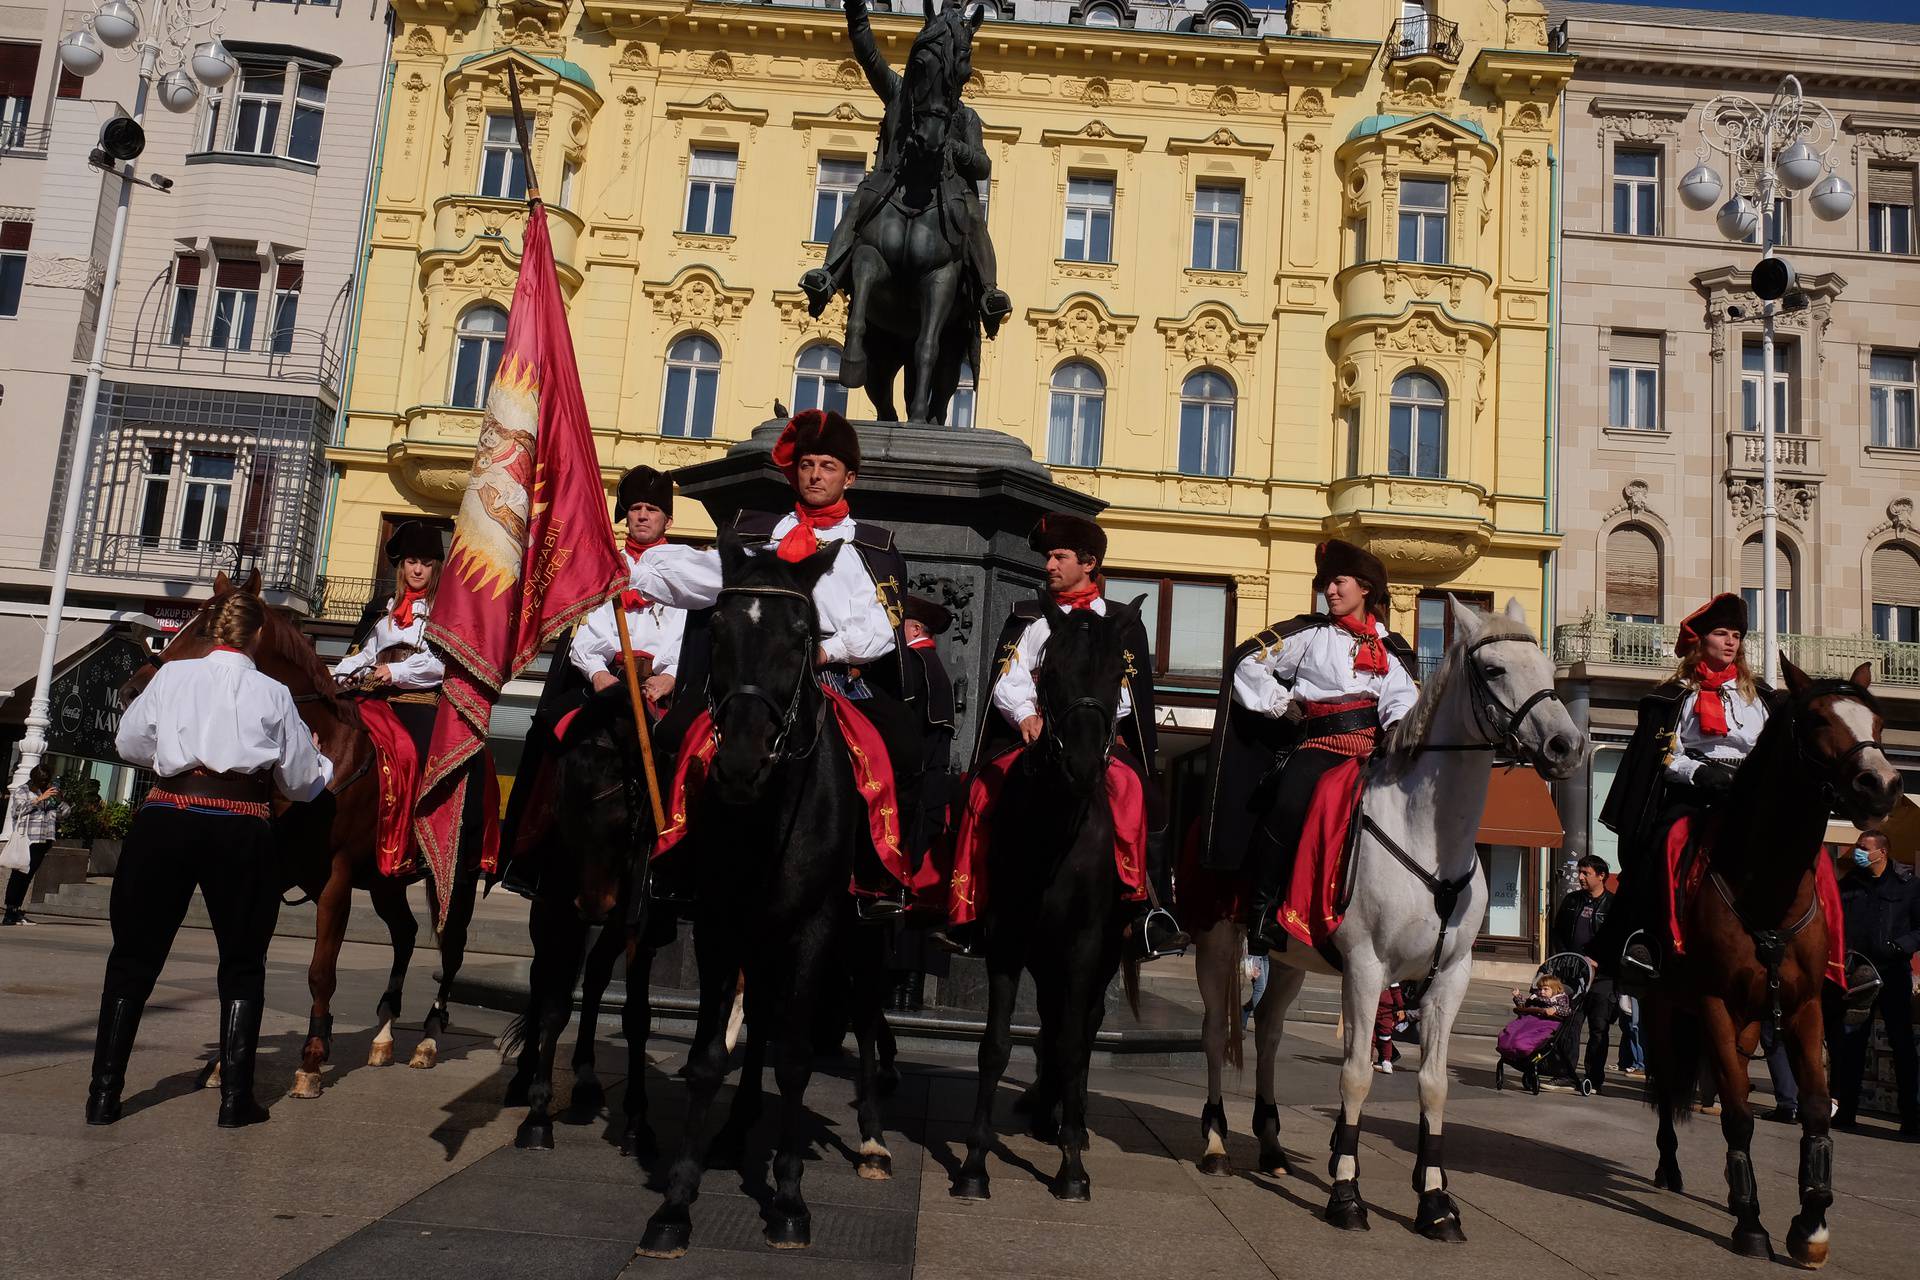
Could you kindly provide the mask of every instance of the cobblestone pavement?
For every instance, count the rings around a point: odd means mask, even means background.
[[[306,1020],[306,941],[281,938],[271,950],[261,1085],[272,1123],[239,1132],[215,1129],[215,1095],[193,1087],[216,1031],[212,937],[184,929],[141,1030],[121,1124],[97,1130],[80,1119],[108,930],[97,922],[53,921],[0,933],[0,1274],[9,1277],[216,1277],[595,1278],[660,1274],[738,1277],[1326,1276],[1355,1272],[1442,1279],[1760,1275],[1764,1267],[1726,1252],[1722,1146],[1715,1126],[1697,1123],[1681,1136],[1686,1195],[1652,1189],[1652,1118],[1627,1088],[1598,1099],[1493,1091],[1489,1040],[1458,1039],[1446,1150],[1470,1243],[1436,1246],[1410,1232],[1416,1084],[1410,1072],[1378,1078],[1366,1115],[1361,1186],[1374,1211],[1370,1234],[1344,1235],[1318,1220],[1336,1086],[1330,1027],[1302,1027],[1281,1067],[1282,1138],[1299,1172],[1289,1178],[1203,1178],[1194,1167],[1205,1073],[1198,1068],[1098,1069],[1093,1079],[1092,1203],[1061,1205],[1045,1189],[1058,1153],[1017,1133],[1010,1106],[1029,1069],[1017,1065],[1005,1090],[991,1201],[961,1204],[947,1195],[973,1093],[969,1056],[904,1050],[905,1080],[886,1113],[895,1179],[865,1183],[850,1170],[851,1088],[844,1067],[817,1074],[808,1100],[818,1128],[804,1188],[814,1211],[814,1248],[776,1255],[760,1239],[766,1168],[711,1171],[695,1210],[695,1252],[677,1263],[633,1258],[633,1247],[659,1196],[645,1171],[615,1154],[609,1119],[559,1127],[555,1151],[523,1154],[511,1146],[518,1114],[500,1106],[506,1075],[493,1044],[505,1016],[462,1008],[435,1070],[363,1067],[387,956],[382,949],[350,943],[343,958],[334,1061],[319,1101],[285,1098]],[[1910,1279],[1920,1230],[1920,1150],[1880,1122],[1837,1139],[1832,1273]],[[1792,1211],[1796,1132],[1763,1122],[1755,1142],[1766,1220],[1780,1242]],[[664,1140],[678,1135],[680,1038],[657,1038],[648,1090]],[[1250,1080],[1228,1078],[1236,1159],[1250,1164]],[[616,1099],[626,1054],[602,1029],[602,1076]],[[422,1011],[433,957],[420,956],[410,992],[410,1020]],[[416,1032],[402,1032],[398,1058],[404,1064]]]

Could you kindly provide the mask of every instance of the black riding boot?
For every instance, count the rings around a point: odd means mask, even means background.
[[[235,1128],[265,1122],[269,1117],[267,1110],[258,1104],[253,1094],[257,1044],[262,1014],[261,1004],[256,1001],[232,1001],[224,1003],[222,1012],[221,1099],[218,1117],[218,1127]]]
[[[121,1095],[125,1082],[125,1073],[145,1003],[121,996],[102,995],[90,1086],[86,1107],[86,1123],[100,1126],[114,1124],[122,1115]]]

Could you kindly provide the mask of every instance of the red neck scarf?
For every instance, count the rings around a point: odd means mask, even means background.
[[[1090,581],[1074,591],[1053,593],[1053,600],[1062,610],[1092,609],[1093,602],[1101,597],[1101,588],[1097,581]]]
[[[414,606],[426,599],[425,590],[417,591],[403,588],[397,597],[391,615],[395,625],[402,628],[410,626],[413,621]]]
[[[630,587],[620,593],[619,598],[623,610],[631,612],[649,607],[652,602],[636,589]],[[667,542],[664,537],[643,543],[638,541],[629,534],[625,543],[625,552],[636,561],[648,551]]]
[[[831,505],[820,507],[810,507],[802,503],[796,504],[794,513],[798,523],[780,539],[776,553],[784,562],[797,563],[819,550],[820,541],[815,530],[834,526],[846,519],[849,513],[848,503],[844,499]]]
[[[1363,609],[1334,618],[1337,625],[1358,639],[1359,645],[1354,655],[1353,666],[1355,672],[1385,675],[1389,670],[1387,653],[1384,645],[1374,628],[1373,619],[1369,611]]]
[[[923,636],[908,642],[908,648],[916,650],[932,648],[936,647],[936,641],[931,636]]]
[[[1701,687],[1695,702],[1695,713],[1703,733],[1713,735],[1726,735],[1729,731],[1724,700],[1719,691],[1738,680],[1738,666],[1731,662],[1717,671],[1703,664],[1695,671]]]

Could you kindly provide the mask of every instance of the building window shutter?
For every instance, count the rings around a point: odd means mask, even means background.
[[[16,43],[0,43],[0,97],[17,98],[31,98],[39,51],[38,44]]]
[[[1742,545],[1742,583],[1744,587],[1758,591],[1763,589],[1763,568],[1764,564],[1762,540],[1757,534]],[[1776,587],[1781,590],[1792,590],[1795,585],[1793,577],[1792,562],[1785,543],[1776,543],[1775,559]]]
[[[182,254],[175,259],[175,282],[177,286],[190,287],[198,284],[201,273],[201,260],[196,256]]]
[[[1910,207],[1915,206],[1915,171],[1911,168],[1899,166],[1876,165],[1869,168],[1868,179],[1868,201],[1872,204],[1887,204]]]
[[[63,66],[59,70],[56,96],[61,99],[80,99],[83,95],[83,79]]]
[[[1605,608],[1610,615],[1658,619],[1661,615],[1661,576],[1658,544],[1646,531],[1636,526],[1623,526],[1610,532],[1607,541],[1607,561]]]
[[[1920,606],[1920,560],[1907,548],[1895,544],[1877,548],[1872,559],[1872,593],[1874,603],[1905,607]]]
[[[1611,358],[1617,361],[1644,364],[1658,364],[1661,360],[1661,334],[1623,332],[1616,330],[1611,335]]]
[[[27,250],[30,246],[33,224],[28,221],[0,221],[0,249],[13,250]]]
[[[283,291],[298,291],[303,285],[303,263],[282,263],[277,266],[276,289]]]
[[[221,259],[217,267],[216,286],[220,288],[232,288],[246,290],[258,290],[262,275],[261,265],[258,261],[232,260]]]

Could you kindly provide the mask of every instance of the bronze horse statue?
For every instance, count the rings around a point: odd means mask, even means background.
[[[382,875],[376,868],[378,808],[375,749],[355,706],[286,611],[269,607],[253,658],[259,670],[289,687],[301,716],[334,766],[334,781],[315,801],[275,806],[274,826],[281,862],[280,892],[297,887],[317,904],[315,943],[308,976],[312,1002],[308,1033],[289,1096],[306,1099],[320,1096],[322,1067],[329,1057],[334,1033],[330,1004],[337,985],[337,966],[355,888],[367,889],[377,914],[387,926],[395,953],[388,983],[378,1007],[379,1029],[370,1048],[368,1066],[389,1065],[393,1052],[393,1025],[400,1013],[403,983],[419,930],[405,894],[412,879]],[[443,977],[409,1066],[427,1070],[438,1063],[438,1035],[448,1027],[448,991],[461,966],[477,878],[479,841],[466,839],[451,906],[440,937]],[[137,670],[120,692],[123,706],[145,688],[162,662],[202,657],[215,647],[204,622],[211,605],[233,591],[261,592],[257,569],[237,586],[223,573],[216,576],[212,595],[173,637],[155,663]],[[217,1082],[217,1061],[207,1083]]]

